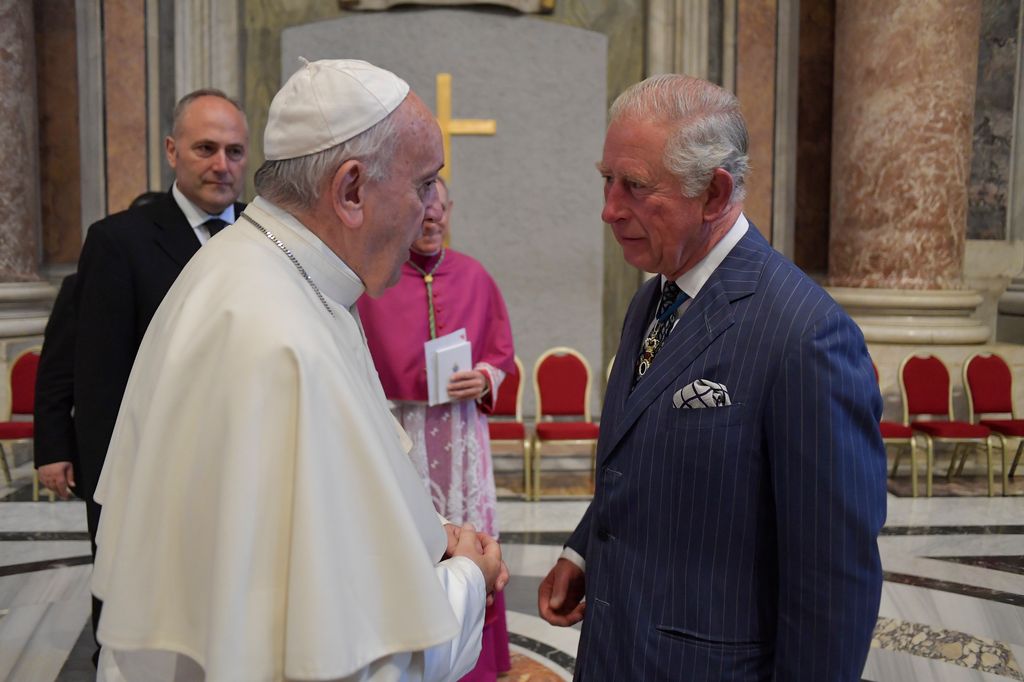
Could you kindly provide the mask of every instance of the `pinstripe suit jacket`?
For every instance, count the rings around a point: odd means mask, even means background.
[[[567,544],[586,558],[586,611],[576,669],[577,681],[716,680],[859,681],[878,611],[882,577],[876,538],[885,516],[885,454],[878,427],[882,404],[863,336],[851,319],[821,288],[770,247],[752,225],[685,311],[645,378],[630,392],[635,359],[658,298],[658,277],[643,285],[629,307],[601,421],[595,498]],[[673,408],[672,394],[699,378],[726,384],[732,406],[684,410]]]

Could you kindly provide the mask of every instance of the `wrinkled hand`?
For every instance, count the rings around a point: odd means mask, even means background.
[[[541,583],[538,592],[538,610],[541,617],[550,624],[558,626],[571,626],[583,620],[586,604],[584,600],[585,592],[585,574],[577,565],[566,559],[560,558]]]
[[[477,533],[472,524],[465,523],[460,530],[457,544],[451,556],[465,556],[474,562],[480,569],[485,579],[486,591],[488,595],[493,593],[503,574],[504,580],[502,588],[509,578],[501,557],[501,551],[497,541],[484,533]]]
[[[447,539],[447,546],[444,554],[442,560],[447,559],[452,557],[458,542],[461,530],[461,527],[447,522],[443,527],[446,533]]]
[[[474,400],[482,396],[488,385],[487,379],[483,372],[475,370],[465,370],[453,374],[450,379],[447,389],[449,396],[455,399],[470,399]]]
[[[73,467],[71,461],[61,461],[38,467],[37,472],[40,483],[46,488],[52,491],[65,501],[71,494],[69,488],[75,488]]]

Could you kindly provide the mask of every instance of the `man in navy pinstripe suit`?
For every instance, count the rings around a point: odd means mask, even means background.
[[[885,516],[885,456],[877,424],[882,405],[863,336],[851,319],[823,290],[772,248],[742,214],[748,133],[735,96],[703,80],[671,75],[652,78],[627,90],[613,105],[600,170],[605,182],[604,217],[632,266],[660,274],[642,286],[629,306],[602,414],[594,500],[539,590],[540,615],[557,626],[584,621],[576,667],[577,681],[730,680],[828,681],[859,680],[878,611],[882,577],[876,538]]]

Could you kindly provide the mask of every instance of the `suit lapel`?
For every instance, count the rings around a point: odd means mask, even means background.
[[[158,245],[176,263],[183,268],[200,247],[199,239],[189,224],[185,216],[175,201],[172,194],[168,192],[164,200],[153,203],[150,215],[158,229],[155,238]]]
[[[606,459],[641,415],[705,350],[708,346],[734,323],[735,313],[732,303],[754,293],[770,248],[752,223],[747,232],[712,275],[685,312],[670,334],[647,374],[631,394],[630,387],[641,337],[653,313],[649,304],[627,321],[623,339],[630,346],[622,358],[630,360],[621,364],[617,359],[609,394],[614,393],[614,414],[606,438],[603,433],[598,456],[599,461]]]

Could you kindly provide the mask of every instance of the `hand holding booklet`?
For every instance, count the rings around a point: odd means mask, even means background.
[[[427,373],[428,395],[428,405],[432,406],[453,401],[448,394],[447,389],[451,376],[457,372],[472,369],[471,345],[463,328],[452,333],[426,342],[424,348]]]

